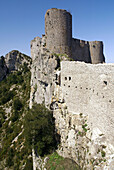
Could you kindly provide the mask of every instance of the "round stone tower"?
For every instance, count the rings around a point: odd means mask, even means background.
[[[72,36],[72,15],[68,12],[66,10],[53,8],[48,10],[47,11],[45,15],[45,28],[46,42],[46,46],[51,52],[63,54],[69,54],[67,55],[71,56]]]
[[[103,53],[103,42],[101,41],[91,41],[90,43],[89,41],[90,54],[91,58],[91,62],[92,64],[96,64],[105,62],[105,59]]]

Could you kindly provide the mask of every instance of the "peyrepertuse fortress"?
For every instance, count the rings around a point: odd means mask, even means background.
[[[72,15],[65,10],[53,8],[47,11],[45,15],[45,34],[42,38],[38,37],[34,38],[31,42],[32,70],[31,68],[31,85],[30,108],[34,102],[40,103],[44,102],[53,112],[55,119],[57,132],[60,136],[60,146],[58,149],[58,153],[64,157],[68,157],[79,163],[82,169],[93,170],[91,169],[108,170],[114,170],[114,64],[106,64],[103,52],[103,41],[94,41],[90,42],[72,38]],[[34,159],[34,166],[38,166]]]

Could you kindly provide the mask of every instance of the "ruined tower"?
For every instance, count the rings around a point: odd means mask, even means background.
[[[38,37],[31,41],[31,54],[32,58],[36,58],[34,57],[39,56],[40,50],[42,45],[49,51],[52,53],[66,54],[75,61],[81,61],[87,63],[96,64],[105,62],[105,59],[103,53],[103,42],[101,41],[86,41],[78,39],[72,37],[72,15],[67,11],[63,9],[52,8],[52,9],[47,10],[46,14],[45,15],[45,35],[42,36],[42,38]]]
[[[69,54],[67,55],[71,56],[72,40],[72,15],[68,12],[66,10],[53,8],[48,10],[47,11],[45,17],[45,26],[46,44],[46,48],[50,50],[51,52],[65,54]]]
[[[94,64],[101,63],[105,62],[105,59],[103,53],[103,42],[101,41],[91,41],[90,43],[89,41],[89,46],[91,59],[91,63]]]

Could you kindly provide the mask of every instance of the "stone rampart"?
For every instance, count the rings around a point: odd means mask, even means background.
[[[61,85],[64,98],[69,111],[74,112],[83,113],[88,116],[89,124],[90,127],[93,128],[97,127],[103,134],[105,134],[108,139],[110,139],[110,141],[113,145],[114,137],[114,115],[113,117],[114,111],[114,64],[100,64],[94,65],[75,62],[63,61],[61,64]]]
[[[89,42],[87,41],[76,39],[73,38],[72,41],[72,58],[76,61],[83,61],[87,63],[91,63],[91,60],[89,48]]]

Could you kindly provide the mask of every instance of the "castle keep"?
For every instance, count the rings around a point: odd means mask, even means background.
[[[65,10],[51,9],[47,11],[45,17],[45,29],[46,43],[46,47],[51,51],[57,53],[66,54],[71,55],[72,49],[72,17],[70,13]]]
[[[76,39],[72,38],[72,15],[68,12],[66,10],[53,8],[48,10],[47,11],[45,15],[45,36],[43,34],[43,39],[45,38],[46,48],[49,49],[50,52],[62,54],[66,54],[70,57],[76,61],[83,61],[87,63],[98,64],[96,63],[101,63],[105,62],[104,56],[103,53],[103,45],[102,41],[90,41],[92,42]],[[36,48],[37,50],[38,44],[36,39],[36,42],[32,41],[31,42],[31,50],[35,50],[32,48]],[[37,51],[36,54],[37,56]]]
[[[33,102],[40,103],[44,102],[53,112],[57,131],[61,138],[61,144],[58,153],[64,157],[70,158],[79,163],[82,169],[95,170],[110,170],[114,169],[114,131],[114,115],[113,117],[114,109],[114,64],[106,64],[103,53],[103,42],[99,41],[94,41],[90,42],[72,38],[72,15],[65,10],[52,8],[47,11],[45,17],[45,34],[42,38],[38,37],[31,41],[31,54],[32,58],[31,77],[30,107],[32,107]]]

